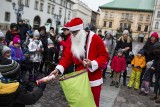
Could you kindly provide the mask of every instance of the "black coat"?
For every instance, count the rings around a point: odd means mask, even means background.
[[[49,48],[47,47],[44,51],[44,61],[51,62],[53,62],[53,56],[56,52],[56,48],[53,48],[55,47]]]
[[[143,48],[144,52],[144,55],[146,59],[146,62],[148,62],[154,59],[155,57],[153,56],[155,56],[153,52],[154,46],[154,45],[156,42],[155,43],[151,43],[150,40],[150,38],[146,43]]]
[[[32,92],[27,92],[23,86],[21,85],[19,85],[16,91],[12,93],[6,94],[0,94],[0,107],[25,107],[25,105],[31,105],[37,102],[43,94],[43,91],[42,90],[38,88],[36,89]]]
[[[25,26],[23,25],[18,25],[18,29],[20,30],[20,38],[22,41],[23,43],[26,39],[26,36],[27,30]]]
[[[129,43],[128,44],[126,40],[124,40],[124,43],[121,38],[117,43],[115,50],[116,51],[120,50],[118,49],[123,49],[127,47],[129,47],[131,48],[127,51],[123,53],[126,59],[126,61],[129,57],[129,52],[132,51],[132,41]]]
[[[20,33],[18,33],[18,31],[14,33],[10,32],[12,31],[7,31],[6,34],[5,39],[7,43],[8,46],[10,42],[14,40],[12,39],[16,36],[14,35],[20,35]]]

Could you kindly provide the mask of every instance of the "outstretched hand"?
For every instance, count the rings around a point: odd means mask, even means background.
[[[86,59],[83,60],[83,65],[86,67],[92,68],[91,61],[92,60]]]
[[[59,72],[56,68],[55,70],[50,73],[50,75],[54,75],[56,78]]]

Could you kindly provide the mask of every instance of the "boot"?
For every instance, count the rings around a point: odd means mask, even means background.
[[[110,86],[114,86],[115,85],[115,81],[112,81],[110,85]]]
[[[160,103],[160,95],[155,101],[156,103]]]
[[[155,100],[159,97],[155,94],[154,96],[150,97],[150,100]]]
[[[115,84],[116,89],[117,88],[119,88],[119,83],[117,81]]]
[[[126,86],[126,81],[127,80],[123,79],[123,86]]]

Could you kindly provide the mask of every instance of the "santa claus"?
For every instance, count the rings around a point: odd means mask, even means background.
[[[56,67],[56,69],[49,75],[53,74],[56,76],[58,75],[58,71],[59,72],[63,73],[71,63],[74,63],[75,65],[75,71],[77,71],[82,70],[87,68],[88,74],[92,92],[94,97],[95,102],[97,106],[98,107],[99,107],[100,94],[101,90],[101,84],[103,83],[102,74],[102,68],[108,59],[108,54],[105,48],[104,44],[102,40],[98,35],[91,31],[87,32],[85,32],[83,25],[83,21],[79,18],[75,18],[70,21],[68,29],[71,31],[71,42],[70,46],[67,47],[62,58],[60,62]]]

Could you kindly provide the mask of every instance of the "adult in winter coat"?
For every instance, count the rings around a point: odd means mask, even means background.
[[[8,47],[10,43],[10,42],[14,40],[12,39],[16,36],[14,35],[20,35],[20,29],[19,31],[18,27],[16,23],[11,23],[10,27],[10,31],[9,29],[6,33],[5,39],[7,43]]]
[[[43,94],[43,91],[45,87],[45,84],[40,84],[34,91],[30,92],[26,91],[26,89],[18,82],[19,78],[20,66],[16,61],[0,57],[0,72],[2,75],[2,77],[0,77],[0,107],[25,107],[25,105],[31,105],[37,102]]]
[[[129,52],[133,51],[132,50],[132,40],[130,36],[129,37],[129,33],[128,30],[124,30],[123,33],[123,35],[119,38],[116,46],[115,51],[117,51],[121,48],[123,51],[126,61],[126,63],[129,58]],[[127,70],[125,70],[123,74],[123,85],[126,86],[126,82]]]
[[[112,33],[109,29],[109,31],[107,31],[105,36],[104,40],[103,40],[109,54],[109,59],[112,59],[114,52],[116,44],[116,42],[113,36],[112,37]],[[103,78],[105,79],[106,78],[105,75],[107,68],[108,63],[107,65],[106,63],[106,66],[104,70],[103,71]]]
[[[83,23],[82,19],[78,18],[75,18],[71,20],[68,28],[71,32],[72,33],[71,40],[71,45],[67,47],[61,60],[59,64],[59,65],[56,66],[56,69],[50,74],[55,74],[53,75],[57,76],[59,71],[62,73],[68,68],[71,63],[74,63],[75,65],[75,71],[79,71],[85,69],[87,66],[88,75],[91,87],[92,92],[94,97],[95,102],[97,107],[99,107],[100,94],[101,90],[101,86],[103,82],[102,75],[102,71],[101,67],[107,62],[108,58],[108,54],[106,50],[103,42],[101,38],[96,34],[91,31],[87,32],[89,33],[87,35],[83,27]]]
[[[155,59],[155,55],[153,54],[154,44],[158,42],[159,40],[159,36],[157,32],[153,32],[151,35],[151,36],[146,43],[142,49],[144,50],[144,55],[146,59],[146,63],[149,63],[147,62],[151,61]],[[151,72],[150,74],[151,76],[150,81],[152,87],[153,84],[152,80],[154,72]],[[142,79],[144,72],[145,74],[146,69],[145,67],[142,71],[141,80],[142,83]]]

